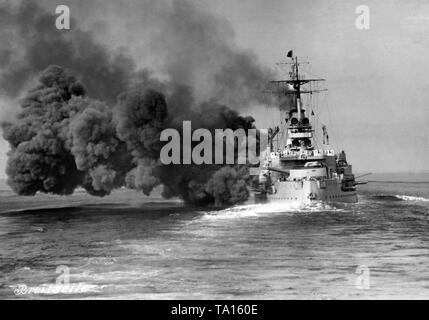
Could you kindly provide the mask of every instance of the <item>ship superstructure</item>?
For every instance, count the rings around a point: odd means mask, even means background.
[[[292,51],[287,55],[291,60],[291,71],[288,80],[271,81],[271,85],[276,88],[273,93],[279,94],[287,101],[289,106],[285,114],[285,122],[282,126],[268,129],[269,143],[261,164],[258,187],[255,193],[256,202],[273,201],[279,201],[307,203],[317,201],[328,202],[357,202],[357,197],[355,176],[352,172],[352,166],[348,163],[344,150],[337,154],[329,146],[329,138],[326,127],[323,125],[323,147],[318,149],[315,145],[313,127],[306,109],[302,102],[302,96],[306,94],[313,94],[324,90],[313,89],[310,84],[324,81],[324,79],[306,79],[300,75],[298,58],[293,56]],[[285,142],[281,145],[274,146],[274,141],[280,132],[286,132]]]

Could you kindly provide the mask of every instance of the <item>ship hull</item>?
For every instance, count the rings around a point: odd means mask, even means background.
[[[273,188],[265,192],[259,192],[255,193],[255,203],[274,202],[306,203],[319,202],[333,203],[337,202],[342,203],[356,203],[358,200],[356,190],[343,191],[341,187],[341,183],[336,179],[328,180],[312,180],[290,181],[279,181],[273,184]]]

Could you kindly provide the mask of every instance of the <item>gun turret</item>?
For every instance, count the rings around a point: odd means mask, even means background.
[[[267,170],[276,172],[284,174],[288,174],[289,176],[290,172],[289,170],[284,170],[279,168],[269,167],[268,166]]]

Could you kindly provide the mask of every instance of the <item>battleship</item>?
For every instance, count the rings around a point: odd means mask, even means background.
[[[322,126],[323,134],[323,142],[321,148],[315,143],[313,126],[307,111],[307,106],[303,104],[303,95],[307,94],[311,95],[328,89],[318,89],[311,85],[326,80],[321,78],[307,79],[300,73],[299,67],[301,63],[291,50],[287,56],[291,61],[286,63],[292,67],[287,80],[277,80],[269,82],[273,88],[269,92],[278,95],[282,99],[288,102],[288,108],[280,107],[281,118],[281,125],[268,129],[268,142],[267,149],[261,155],[261,162],[257,187],[254,193],[256,203],[267,202],[271,201],[309,203],[316,202],[333,203],[337,202],[344,203],[354,203],[358,201],[356,186],[366,182],[358,182],[352,170],[352,165],[348,163],[345,151],[337,153],[329,147],[329,138],[326,126]],[[281,133],[285,133],[284,144],[278,137]],[[273,146],[276,141],[278,146]],[[310,115],[314,115],[313,109]]]

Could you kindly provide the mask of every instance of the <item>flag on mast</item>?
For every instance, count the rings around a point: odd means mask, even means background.
[[[293,58],[293,50],[290,50],[287,55],[288,58]]]

